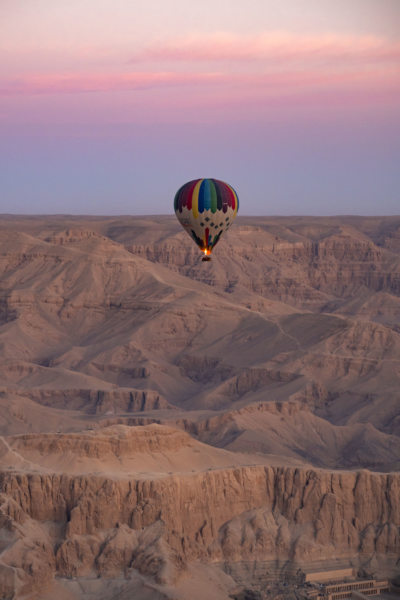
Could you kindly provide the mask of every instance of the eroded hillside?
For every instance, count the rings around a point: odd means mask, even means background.
[[[5,597],[30,593],[33,599],[40,582],[56,580],[57,593],[68,599],[94,596],[106,600],[135,592],[149,598],[187,598],[185,578],[223,581],[219,598],[225,598],[238,587],[228,570],[203,570],[250,561],[348,560],[358,567],[395,571],[399,547],[400,379],[400,218],[241,218],[215,250],[212,262],[203,264],[197,250],[173,218],[3,217],[0,223],[0,407],[3,535],[0,573]],[[99,575],[105,583],[100,590],[90,579]],[[79,587],[68,581],[77,576]]]

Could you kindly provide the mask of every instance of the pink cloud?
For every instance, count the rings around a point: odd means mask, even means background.
[[[260,61],[277,62],[286,61],[309,64],[321,61],[326,62],[347,61],[358,62],[398,62],[400,58],[400,44],[372,36],[316,35],[305,36],[281,32],[271,33],[266,33],[256,36],[240,36],[222,32],[208,35],[193,35],[152,45],[134,57],[133,61],[153,60],[162,61]]]
[[[378,70],[352,69],[331,71],[314,68],[299,70],[294,69],[255,73],[203,72],[144,72],[122,73],[67,73],[63,74],[53,73],[27,75],[5,81],[0,86],[0,95],[32,94],[100,92],[180,88],[188,90],[194,86],[195,93],[201,96],[221,88],[225,96],[259,93],[263,96],[278,96],[286,94],[297,94],[303,91],[323,90],[376,88],[377,89],[400,89],[400,79],[398,69],[392,65]]]
[[[394,106],[400,94],[400,45],[373,37],[327,36],[301,36],[281,33],[260,35],[253,38],[222,34],[199,37],[193,36],[152,46],[135,58],[142,63],[133,71],[114,71],[111,65],[99,72],[100,62],[87,63],[86,72],[73,70],[48,70],[5,78],[0,85],[0,95],[27,97],[31,95],[93,93],[113,92],[113,98],[117,98],[116,92],[140,91],[144,93],[126,96],[127,110],[146,113],[150,106],[161,115],[190,113],[197,120],[213,113],[251,115],[251,111],[262,111],[265,106],[298,106],[311,104],[356,107],[360,102],[365,105]],[[85,103],[82,98],[77,105]],[[125,102],[119,98],[116,103]]]
[[[165,72],[135,72],[131,73],[104,73],[100,74],[94,73],[67,73],[63,74],[53,73],[26,75],[3,82],[0,86],[0,95],[25,94],[70,93],[116,91],[149,89],[157,87],[165,87],[181,85],[193,85],[212,82],[219,78],[219,73],[187,73]]]

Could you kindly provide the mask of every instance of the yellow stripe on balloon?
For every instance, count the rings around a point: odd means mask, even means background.
[[[192,211],[193,217],[197,219],[199,215],[198,209],[198,205],[199,193],[200,187],[203,180],[201,178],[195,186],[192,195]]]

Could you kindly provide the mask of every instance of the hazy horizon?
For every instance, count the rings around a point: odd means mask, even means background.
[[[10,212],[5,213],[0,213],[0,218],[5,217],[54,217],[101,218],[146,217],[152,218],[156,217],[160,217],[164,218],[168,217],[176,219],[174,212],[168,213],[106,213],[59,213],[55,212],[51,213],[41,212],[32,213]],[[271,213],[267,214],[245,214],[241,213],[236,216],[236,221],[245,218],[282,218],[286,219],[295,218],[343,218],[370,218],[379,217],[383,218],[400,217],[400,212],[388,214],[384,213],[368,214],[357,213],[325,214],[302,214],[298,213],[288,214]]]

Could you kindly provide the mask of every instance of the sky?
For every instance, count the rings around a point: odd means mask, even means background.
[[[223,180],[233,185],[240,198],[241,215],[400,214],[400,0],[0,0],[0,213],[35,214],[172,214],[174,193],[184,182],[205,176]]]

